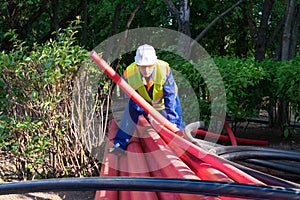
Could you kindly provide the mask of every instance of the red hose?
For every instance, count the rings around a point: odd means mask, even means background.
[[[165,176],[163,174],[160,169],[152,170],[151,172],[151,169],[155,169],[157,165],[155,162],[152,162],[154,159],[152,155],[150,154],[149,153],[146,157],[146,159],[148,163],[150,171],[150,173],[151,177],[156,177],[160,178]],[[179,194],[178,193],[166,192],[157,192],[157,197],[158,195],[159,200],[171,200],[169,199],[176,200],[180,200]],[[147,153],[146,151],[145,153]]]
[[[113,145],[114,144],[110,141],[108,141],[106,145],[102,164],[100,174],[100,176],[118,176],[118,158],[116,155],[108,153],[108,149],[112,147]],[[117,200],[118,198],[118,191],[108,190],[102,190],[100,191],[96,191],[95,198],[93,199],[98,200],[106,200],[104,199]],[[109,136],[110,138],[114,138],[118,128],[116,123],[113,119],[110,124]]]
[[[226,182],[230,183],[235,182],[231,179],[225,174],[219,170],[216,169],[209,164],[203,162],[199,159],[193,156],[186,152],[182,149],[177,146],[173,145],[171,148],[175,151],[178,156],[186,163],[201,180],[217,181],[222,182]],[[236,198],[220,196],[218,198],[222,200],[237,200],[240,198]]]
[[[163,116],[157,111],[147,102],[129,85],[126,81],[117,74],[115,70],[111,67],[94,51],[91,51],[89,55],[102,70],[117,84],[118,84],[123,91],[135,102],[141,107],[143,108],[145,112],[149,113],[152,117],[165,127],[175,133],[179,131],[179,130],[175,125],[170,122]]]
[[[120,168],[119,171],[119,176],[124,177],[129,176],[128,173],[128,160],[126,155],[119,157]],[[119,200],[131,200],[131,193],[132,192],[124,190],[126,191],[119,191]],[[107,200],[109,200],[108,198]]]
[[[129,144],[128,145],[127,149],[128,167],[128,172],[129,176],[136,177],[150,177],[148,166],[138,139],[136,137],[132,137]],[[147,192],[135,191],[131,191],[130,194],[132,200],[158,200],[157,196],[155,192]]]
[[[237,142],[233,132],[230,127],[228,123],[225,121],[224,124],[224,126],[227,132],[232,145],[233,146],[237,146]]]
[[[215,133],[209,132],[202,130],[195,130],[192,132],[200,135],[205,136],[206,136],[219,139],[222,140],[228,140],[229,138],[229,136],[221,135]],[[249,139],[243,138],[238,138],[237,136],[236,141],[239,143],[245,144],[260,145],[268,145],[269,143],[268,141],[258,140]]]

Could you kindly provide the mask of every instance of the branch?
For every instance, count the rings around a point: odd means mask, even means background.
[[[132,22],[135,15],[141,6],[141,4],[146,0],[140,0],[137,4],[137,5],[134,11],[131,13],[130,18],[129,18],[125,27],[125,33],[124,37],[123,37],[121,42],[117,51],[117,56],[125,44],[128,36],[129,28]]]
[[[255,39],[256,37],[256,33],[257,33],[255,21],[251,16],[252,16],[253,8],[253,1],[251,0],[247,13],[247,19],[250,31],[250,35],[254,42],[257,39]]]
[[[28,32],[30,29],[32,25],[37,19],[38,18],[43,14],[47,6],[48,0],[44,0],[42,1],[41,1],[39,6],[39,10],[38,10],[34,13],[31,16],[28,21],[25,28],[26,28],[26,32]]]
[[[244,0],[239,0],[238,2],[222,13],[218,16],[203,30],[196,38],[191,44],[191,48],[192,47],[196,44],[195,43],[199,41],[212,26],[215,25],[218,20],[230,12],[236,7],[241,4]]]
[[[267,40],[266,49],[271,45],[274,40],[278,35],[279,31],[280,31],[284,24],[284,18],[282,18],[277,25],[277,26],[271,35],[268,41]]]
[[[168,7],[171,12],[172,13],[173,13],[177,20],[178,21],[180,21],[179,17],[180,17],[179,11],[177,10],[175,6],[171,0],[165,0],[166,3]]]

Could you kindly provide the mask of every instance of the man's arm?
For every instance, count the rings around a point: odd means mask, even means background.
[[[179,117],[175,110],[176,102],[175,103],[176,90],[176,86],[175,81],[170,68],[169,70],[169,74],[167,74],[166,79],[166,81],[163,87],[165,109],[167,113],[167,118],[171,123],[175,124],[177,120]]]

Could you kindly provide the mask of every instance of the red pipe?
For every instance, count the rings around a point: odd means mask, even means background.
[[[128,172],[129,176],[138,177],[150,177],[148,166],[138,139],[134,137],[132,137],[130,142],[128,145],[127,149],[128,167]],[[136,191],[132,191],[130,192],[131,198],[133,200],[158,200],[157,196],[155,192],[146,192]]]
[[[227,176],[227,175],[220,171],[214,168],[209,164],[205,163],[199,159],[193,156],[186,152],[182,149],[177,146],[173,145],[171,147],[176,153],[195,173],[201,180],[208,180],[226,182],[230,183],[235,182]]]
[[[165,140],[167,144],[172,145],[177,145],[190,153],[204,162],[209,164],[213,167],[221,171],[227,175],[228,176],[240,183],[248,184],[265,185],[264,183],[251,176],[244,172],[229,164],[224,160],[221,158],[207,152],[202,149],[194,144],[178,136],[154,121],[155,122],[151,125],[157,130],[161,130],[159,132],[161,137]]]
[[[150,173],[151,177],[156,177],[161,178],[159,177],[164,177],[163,173],[159,169],[153,170],[151,172],[151,169],[155,169],[157,165],[156,162],[152,162],[155,160],[151,154],[147,154],[146,159],[148,163],[150,171]],[[176,200],[180,200],[180,197],[178,193],[168,192],[157,192],[157,197],[158,195],[159,200],[171,200],[169,199]]]
[[[225,121],[224,124],[224,126],[227,132],[232,145],[233,146],[237,146],[237,142],[233,132],[230,127],[228,123]]]
[[[108,153],[108,149],[112,147],[113,145],[114,144],[110,141],[107,141],[104,154],[103,160],[100,173],[100,176],[118,176],[118,159],[116,155]],[[117,200],[118,198],[118,191],[108,190],[103,190],[99,191],[96,191],[94,200],[106,200],[104,199]],[[118,127],[116,123],[113,119],[110,124],[109,136],[110,138],[114,138],[115,135]]]
[[[203,136],[207,136],[215,138],[222,140],[228,140],[229,138],[228,136],[216,134],[216,133],[209,132],[202,130],[198,129],[200,130],[195,130],[192,132]],[[236,141],[239,143],[247,144],[260,145],[268,145],[269,143],[268,141],[256,140],[249,139],[243,138],[236,138]]]
[[[128,160],[127,155],[124,155],[119,158],[120,167],[119,172],[119,176],[128,177],[129,176],[128,171]],[[119,200],[131,200],[131,192],[129,191],[119,191]],[[108,198],[107,200],[109,200]]]
[[[124,79],[119,76],[120,75],[94,51],[91,51],[89,55],[102,70],[117,84],[118,84],[123,91],[135,102],[141,107],[143,108],[145,112],[149,113],[153,118],[165,127],[175,133],[179,131],[179,130],[175,125],[170,122],[162,115],[157,111],[147,102],[127,83]]]

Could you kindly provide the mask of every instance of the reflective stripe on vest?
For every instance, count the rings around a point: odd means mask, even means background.
[[[147,101],[157,110],[161,110],[165,109],[164,103],[163,92],[163,86],[166,80],[166,75],[169,65],[165,62],[161,60],[157,60],[156,64],[155,65],[155,72],[153,83],[154,81],[153,92],[153,99],[151,99],[143,83],[141,75],[135,63],[131,63],[126,70],[126,73],[128,82],[133,88],[133,89],[137,90],[140,95]]]

